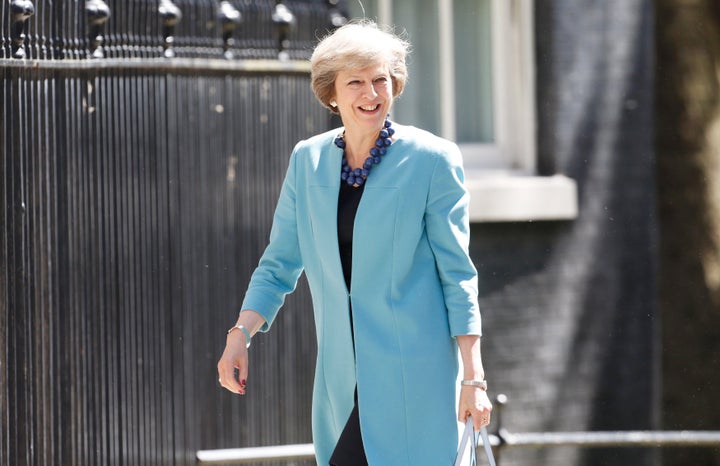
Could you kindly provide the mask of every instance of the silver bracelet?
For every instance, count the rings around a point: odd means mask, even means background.
[[[230,334],[233,330],[238,329],[242,331],[246,338],[246,348],[249,348],[251,344],[251,335],[249,331],[245,326],[238,324],[236,324],[236,325],[230,328],[227,332],[227,334]]]
[[[462,380],[460,385],[467,386],[472,386],[477,387],[485,391],[487,391],[488,386],[486,380]]]

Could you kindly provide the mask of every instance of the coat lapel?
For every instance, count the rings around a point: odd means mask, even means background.
[[[308,183],[309,195],[309,209],[311,217],[314,241],[318,249],[318,256],[325,269],[331,271],[335,275],[342,276],[342,268],[339,257],[337,227],[337,217],[339,181],[342,153],[332,142],[334,135],[321,145],[312,160],[312,174]]]

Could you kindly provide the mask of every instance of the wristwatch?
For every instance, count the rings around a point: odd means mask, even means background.
[[[487,391],[488,386],[486,380],[462,380],[460,385],[467,386],[472,386],[477,387],[485,391]]]

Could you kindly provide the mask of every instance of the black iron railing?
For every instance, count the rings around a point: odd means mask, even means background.
[[[337,4],[324,1],[230,0],[3,0],[0,4],[0,390],[0,465],[134,465],[177,466],[195,464],[195,451],[242,442],[271,444],[307,442],[315,342],[309,294],[302,281],[272,333],[257,340],[252,357],[257,379],[269,380],[267,389],[249,394],[244,405],[216,385],[215,362],[221,351],[226,323],[235,319],[249,275],[266,244],[274,206],[292,148],[297,141],[331,128],[330,114],[317,103],[310,88],[307,58],[317,38],[337,21]],[[288,415],[291,420],[280,430],[267,413]]]
[[[0,13],[3,23],[11,27],[0,36],[0,58],[27,59],[60,59],[182,57],[209,58],[261,58],[302,59],[307,58],[319,35],[347,21],[343,2],[339,0],[290,0],[262,1],[234,0],[57,0],[53,2],[40,0],[11,0],[2,2]]]

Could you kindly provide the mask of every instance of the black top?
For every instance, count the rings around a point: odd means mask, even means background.
[[[348,185],[345,181],[341,181],[338,200],[338,208],[337,225],[339,249],[344,278],[348,289],[350,291],[352,262],[352,249],[354,222],[356,214],[364,189],[364,185],[356,187]],[[337,443],[329,462],[330,466],[369,466],[364,449],[359,418],[359,412],[356,387],[355,394],[355,403],[352,411]],[[350,308],[351,331],[354,341],[354,333],[352,329],[352,308]]]
[[[339,249],[345,282],[349,291],[351,286],[352,249],[354,222],[356,214],[364,189],[364,185],[356,187],[350,185],[342,180],[339,192],[337,224]]]

